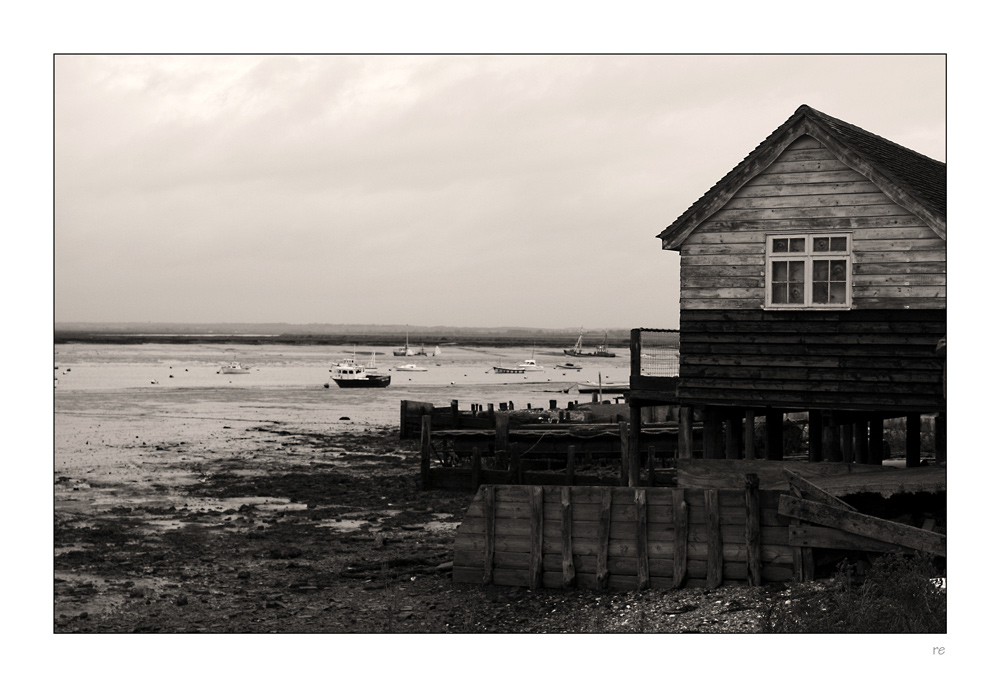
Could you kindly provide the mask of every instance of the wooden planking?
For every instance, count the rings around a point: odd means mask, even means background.
[[[716,490],[707,498],[702,490],[517,486],[498,487],[483,485],[470,507],[479,514],[465,519],[456,532],[454,574],[455,582],[514,584],[532,587],[566,587],[573,584],[587,588],[671,588],[676,583],[710,587],[746,578],[746,544],[740,533],[744,526],[739,514],[740,490]],[[774,526],[762,526],[760,551],[763,580],[791,579],[792,550],[787,543],[787,528],[775,511],[770,511]],[[598,500],[597,520],[578,520],[575,516],[576,505],[591,506]],[[683,539],[677,539],[673,522],[680,513]],[[672,521],[654,523],[653,513],[660,509],[660,519]],[[670,510],[670,517],[663,517],[663,510]]]
[[[673,489],[673,498],[672,502],[674,519],[674,527],[675,533],[673,551],[673,586],[678,589],[683,585],[688,572],[687,550],[688,530],[688,507],[684,497],[684,491],[680,489]]]
[[[570,487],[565,487],[560,490],[561,522],[561,536],[562,558],[561,562],[563,575],[562,582],[562,588],[567,589],[573,587],[576,581],[576,571],[573,559],[573,508]]]
[[[760,540],[760,503],[759,480],[756,474],[751,473],[746,475],[745,483],[746,513],[746,538],[747,578],[753,586],[760,586],[762,579],[762,546]]]
[[[735,405],[782,404],[788,407],[837,407],[839,402],[850,403],[852,408],[912,408],[931,413],[943,407],[942,376],[944,361],[933,353],[937,341],[946,333],[945,311],[813,312],[780,313],[775,312],[715,311],[681,311],[680,378],[676,397],[688,403],[722,403]]]
[[[782,495],[779,502],[779,513],[788,516],[888,543],[918,550],[937,556],[946,556],[946,536],[941,534],[826,505],[795,498],[787,495]]]
[[[796,547],[827,548],[885,553],[896,551],[901,551],[914,554],[915,550],[831,528],[807,525],[794,525],[788,528],[788,544]]]

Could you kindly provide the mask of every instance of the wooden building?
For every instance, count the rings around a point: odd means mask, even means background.
[[[644,329],[632,331],[631,425],[638,428],[643,405],[678,404],[682,434],[690,429],[692,408],[704,419],[703,457],[744,458],[749,453],[754,418],[766,417],[767,459],[782,459],[782,424],[786,413],[808,413],[809,459],[880,463],[883,455],[883,429],[886,418],[906,417],[908,466],[919,463],[920,416],[935,415],[939,459],[943,458],[945,405],[943,343],[946,332],[946,165],[804,105],[660,234],[663,249],[680,252],[680,296],[679,375],[675,378],[646,376],[642,369]],[[681,458],[694,456],[691,440],[681,441]]]

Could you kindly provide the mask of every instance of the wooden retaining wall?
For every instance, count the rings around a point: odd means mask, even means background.
[[[795,574],[793,548],[788,544],[790,519],[778,514],[779,492],[760,491],[755,477],[750,475],[745,489],[705,489],[514,485],[482,485],[455,536],[454,582],[552,588],[635,589],[693,586],[715,587],[721,584],[791,580]]]

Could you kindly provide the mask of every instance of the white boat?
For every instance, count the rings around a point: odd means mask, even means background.
[[[534,359],[527,359],[517,367],[526,372],[543,371],[545,366],[538,365]]]
[[[434,350],[432,354],[434,356],[440,356],[441,354],[441,350],[439,346],[435,346]]]
[[[411,363],[412,364],[405,364],[396,366],[395,370],[399,371],[416,372],[426,371],[429,369],[425,367],[421,367]]]
[[[348,388],[376,388],[389,386],[391,379],[390,375],[375,374],[373,369],[357,363],[354,358],[348,358],[343,360],[334,367],[331,378],[339,387]],[[372,362],[374,365],[374,353]]]
[[[220,369],[221,374],[248,374],[251,370],[247,367],[243,367],[242,364],[235,360],[227,365],[223,365]]]

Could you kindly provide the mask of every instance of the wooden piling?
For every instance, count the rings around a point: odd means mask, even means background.
[[[746,520],[745,532],[748,580],[752,586],[760,586],[762,577],[760,526],[759,485],[759,479],[756,473],[746,474],[745,483]]]
[[[808,414],[809,458],[809,462],[819,462],[823,460],[823,452],[822,448],[823,440],[823,420],[822,411],[814,410],[810,410]]]
[[[693,427],[692,408],[689,406],[681,406],[678,411],[678,451],[680,460],[690,460],[694,458],[693,447]]]
[[[756,459],[755,434],[755,411],[752,409],[747,409],[745,413],[744,442],[744,455],[745,459],[750,460]]]
[[[859,420],[854,423],[853,432],[853,451],[856,463],[863,464],[868,464],[868,423],[864,420]]]
[[[740,459],[744,457],[741,454],[742,422],[742,413],[738,410],[731,410],[727,415],[725,419],[725,459]]]
[[[707,459],[723,459],[723,446],[722,439],[723,425],[721,415],[721,409],[713,406],[709,406],[705,408],[703,415],[704,419],[703,424],[703,457]]]
[[[906,436],[905,440],[906,450],[906,468],[919,466],[920,462],[920,443],[921,417],[919,413],[911,413],[906,415]]]
[[[767,460],[783,460],[783,411],[776,409],[768,408],[765,413],[765,452]]]
[[[639,486],[640,480],[640,442],[642,427],[641,408],[637,406],[630,406],[630,415],[627,435],[628,437],[628,464],[627,485],[634,488]]]
[[[868,463],[874,465],[880,465],[883,463],[884,451],[884,419],[880,416],[875,416],[871,418],[869,428],[869,442]]]
[[[451,418],[451,427],[458,430],[461,426],[461,418],[458,405],[459,403],[457,399],[453,399],[450,404]]]
[[[655,468],[656,454],[655,447],[651,445],[647,450],[648,485],[652,487],[656,484]]]

